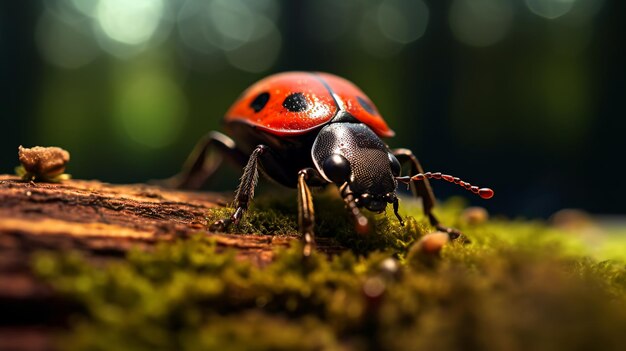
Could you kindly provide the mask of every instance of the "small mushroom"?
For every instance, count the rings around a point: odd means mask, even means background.
[[[448,233],[440,232],[435,232],[424,235],[417,243],[414,248],[416,250],[420,253],[430,255],[439,255],[444,245],[450,241],[450,237]]]
[[[26,148],[19,146],[18,151],[18,155],[21,166],[17,170],[18,175],[21,175],[23,179],[32,180],[57,181],[69,178],[69,175],[64,174],[66,166],[70,159],[70,153],[63,149],[58,147],[42,147],[38,146],[31,148]]]
[[[412,265],[418,264],[416,265],[424,264],[427,266],[432,266],[440,258],[440,254],[445,244],[447,244],[450,240],[450,234],[438,231],[424,235],[419,241],[412,245],[407,254],[407,261]]]

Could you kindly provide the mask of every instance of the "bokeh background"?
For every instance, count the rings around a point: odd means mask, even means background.
[[[622,178],[626,142],[624,2],[617,0],[342,0],[292,1],[258,0],[51,0],[47,1],[1,1],[0,6],[0,173],[12,172],[17,162],[17,146],[56,145],[68,149],[72,155],[69,171],[75,178],[95,178],[111,182],[136,182],[173,175],[195,143],[208,130],[219,129],[222,115],[246,86],[271,73],[289,70],[329,71],[353,81],[366,92],[398,135],[388,142],[391,146],[413,148],[427,170],[449,172],[476,184],[495,188],[497,197],[486,203],[446,184],[434,184],[437,197],[464,195],[494,212],[516,217],[546,217],[562,208],[582,208],[601,215],[625,213],[626,183]],[[234,189],[239,171],[224,171],[212,187],[216,189]]]

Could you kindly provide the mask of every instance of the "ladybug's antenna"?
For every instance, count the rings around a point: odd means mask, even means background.
[[[494,195],[494,191],[489,188],[480,188],[477,186],[473,186],[469,183],[462,180],[460,178],[438,172],[433,173],[429,172],[419,173],[413,176],[405,176],[395,177],[395,179],[403,183],[408,184],[412,181],[420,181],[426,179],[442,179],[449,182],[456,184],[478,195],[484,199],[491,199]]]

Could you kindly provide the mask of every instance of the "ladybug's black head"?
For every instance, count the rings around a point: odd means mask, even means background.
[[[392,203],[397,207],[397,199],[396,194],[397,182],[395,178],[400,172],[400,165],[398,161],[390,152],[386,145],[369,127],[361,123],[352,123],[341,122],[330,124],[321,129],[314,143],[312,150],[312,157],[317,169],[325,179],[342,187],[344,196],[349,193],[358,207],[364,207],[373,212],[383,212],[388,204]]]

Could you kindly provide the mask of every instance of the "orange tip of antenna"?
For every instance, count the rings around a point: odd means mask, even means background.
[[[493,197],[494,196],[494,192],[492,189],[488,188],[482,188],[478,190],[478,194],[481,198],[485,199],[489,199]]]

